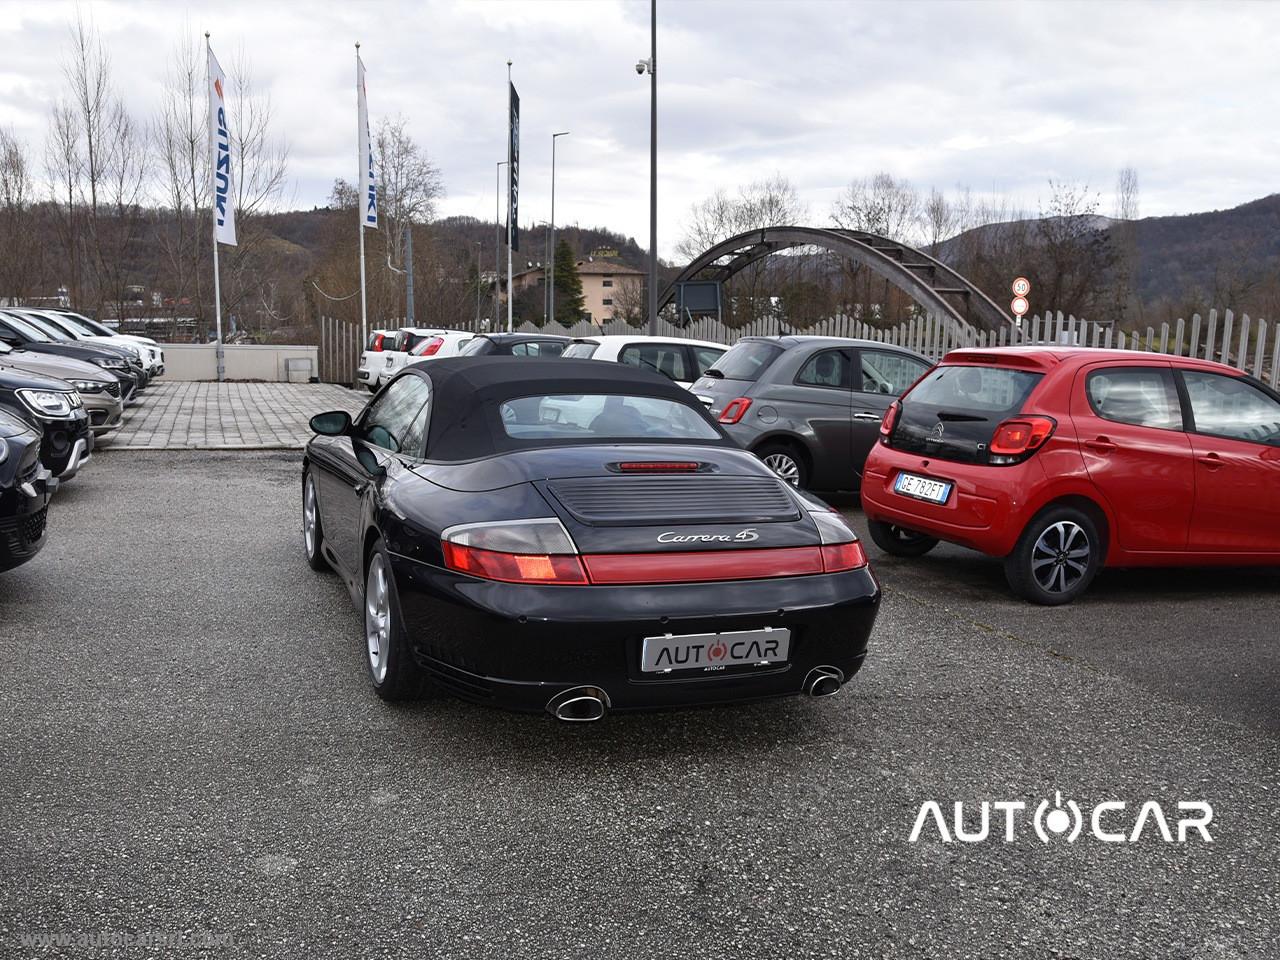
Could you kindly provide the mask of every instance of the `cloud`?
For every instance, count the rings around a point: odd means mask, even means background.
[[[1130,163],[1140,171],[1144,215],[1226,207],[1276,191],[1274,157],[1280,150],[1280,62],[1258,38],[1280,35],[1280,4],[1248,4],[701,2],[659,2],[659,248],[670,257],[690,205],[715,190],[780,172],[793,180],[819,223],[845,182],[885,169],[930,187],[1002,191],[1033,211],[1049,177],[1089,182],[1108,199],[1117,168]],[[167,52],[181,35],[200,37],[207,28],[224,65],[241,51],[272,96],[279,130],[289,141],[296,204],[323,204],[334,178],[356,176],[353,42],[363,42],[372,115],[401,113],[442,170],[448,193],[442,213],[493,216],[495,163],[505,158],[506,59],[522,98],[522,218],[529,223],[549,216],[551,132],[570,130],[557,149],[557,220],[612,227],[644,241],[648,234],[649,86],[633,67],[649,51],[648,4],[631,0],[584,2],[277,3],[161,4],[114,0],[81,5],[102,32],[112,55],[117,86],[139,117],[153,114],[162,89]],[[9,4],[0,31],[7,53],[0,71],[0,124],[13,127],[40,154],[50,104],[61,94],[71,3]]]

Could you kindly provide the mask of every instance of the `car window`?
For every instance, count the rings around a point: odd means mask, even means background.
[[[619,362],[662,374],[675,381],[690,381],[695,379],[688,369],[688,364],[682,344],[660,343],[640,343],[626,345],[619,354]]]
[[[486,337],[477,337],[467,341],[465,346],[461,349],[459,355],[464,356],[474,356],[487,354],[493,349],[493,343]]]
[[[373,402],[363,420],[363,436],[367,442],[394,452],[402,452],[415,457],[420,456],[428,418],[429,384],[423,377],[410,374],[393,381]]]
[[[2,319],[15,331],[27,339],[39,342],[52,342],[53,338],[36,327],[17,316],[9,314]]]
[[[1181,371],[1187,392],[1195,431],[1199,433],[1280,446],[1280,402],[1254,385],[1239,377],[1194,371]]]
[[[599,348],[599,344],[588,341],[570,344],[561,355],[567,358],[588,359],[592,357]]]
[[[504,431],[514,439],[557,439],[579,440],[592,438],[669,440],[674,439],[714,440],[719,438],[717,431],[698,411],[686,404],[659,397],[595,394],[581,395],[540,395],[508,400],[499,405]]]
[[[1101,418],[1122,423],[1164,429],[1181,430],[1183,426],[1181,407],[1170,370],[1155,368],[1106,368],[1090,372],[1086,380],[1086,392],[1093,411]]]
[[[782,347],[775,343],[763,341],[740,341],[728,350],[713,366],[723,379],[746,381],[756,381],[784,351]]]
[[[848,351],[843,349],[830,349],[817,352],[804,363],[794,380],[797,385],[812,386],[840,389],[849,389],[851,385],[851,357]]]
[[[904,354],[888,351],[861,349],[860,354],[861,380],[859,391],[895,396],[899,396],[926,372],[929,364]]]
[[[525,341],[513,345],[512,354],[518,356],[534,356],[557,357],[561,355],[564,349],[564,344],[559,341]]]
[[[725,354],[726,348],[699,346],[692,346],[697,372],[697,376],[701,376]]]

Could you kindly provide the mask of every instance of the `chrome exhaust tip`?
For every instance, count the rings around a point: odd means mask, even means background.
[[[819,666],[812,669],[806,677],[803,688],[805,693],[812,697],[824,697],[831,696],[837,693],[844,681],[843,672],[832,666]]]
[[[608,696],[602,689],[590,686],[579,686],[561,692],[549,701],[546,708],[556,719],[566,722],[592,722],[602,719],[608,711],[610,704]]]

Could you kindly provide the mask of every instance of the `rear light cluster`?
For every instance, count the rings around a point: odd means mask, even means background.
[[[989,462],[994,465],[1009,465],[1021,462],[1029,457],[1047,441],[1056,428],[1056,421],[1048,417],[1026,416],[1005,421],[997,427],[989,447]]]
[[[860,542],[838,514],[814,511],[810,514],[821,534],[821,546],[814,546],[623,554],[580,554],[558,518],[461,525],[446,529],[441,536],[445,568],[483,579],[503,582],[569,585],[603,584],[626,585],[747,580],[843,572],[867,565]]]
[[[736,424],[741,421],[751,406],[752,400],[746,397],[738,397],[726,404],[719,417],[719,422],[725,424]]]
[[[881,420],[879,428],[880,442],[885,445],[889,445],[893,430],[896,424],[897,419],[901,410],[901,406],[900,402],[895,400],[886,411]]]
[[[624,473],[672,473],[697,472],[702,468],[703,464],[697,461],[624,461],[616,464],[617,471]]]
[[[433,356],[438,352],[444,343],[444,338],[437,336],[426,340],[419,344],[413,351],[416,356]]]

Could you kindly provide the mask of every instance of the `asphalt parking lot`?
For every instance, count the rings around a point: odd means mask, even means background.
[[[917,562],[885,559],[868,546],[887,593],[866,669],[836,698],[632,716],[576,727],[445,700],[391,708],[367,689],[358,617],[336,577],[309,572],[299,547],[298,454],[107,451],[57,495],[48,547],[35,561],[0,577],[0,955],[350,957],[1264,957],[1280,952],[1280,716],[1276,643],[1280,577],[1272,572],[1105,573],[1081,604],[1048,612],[1009,599],[997,564],[946,547]],[[970,844],[907,840],[921,802],[1039,801],[1059,791],[1078,802],[1208,800],[1214,807],[1213,843],[1039,841],[1029,835]],[[106,946],[50,945],[57,936]]]

